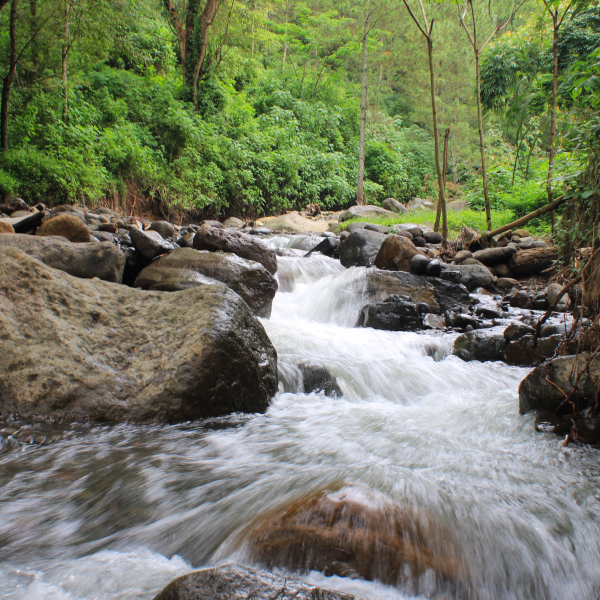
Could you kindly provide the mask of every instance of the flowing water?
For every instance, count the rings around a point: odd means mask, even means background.
[[[279,288],[271,319],[262,321],[279,354],[281,388],[265,415],[243,415],[175,426],[72,426],[50,438],[35,430],[21,430],[5,441],[0,456],[0,597],[14,599],[149,599],[170,580],[193,569],[235,557],[236,532],[263,514],[313,490],[338,482],[361,482],[403,503],[420,507],[452,530],[473,576],[478,598],[493,600],[596,600],[600,591],[600,451],[574,446],[562,448],[556,436],[534,432],[533,416],[519,417],[517,387],[527,370],[496,363],[465,363],[449,354],[454,335],[395,333],[352,327],[365,298],[365,268],[343,269],[336,260],[295,250],[279,258]],[[296,366],[304,361],[325,366],[336,378],[344,397],[300,393],[302,376]],[[406,599],[400,591],[382,585],[311,573],[309,581],[351,592],[362,598]],[[302,247],[297,238],[277,237],[271,246]]]

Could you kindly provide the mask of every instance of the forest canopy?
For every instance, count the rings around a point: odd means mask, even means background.
[[[430,67],[435,70],[434,94],[440,138],[449,127],[449,144],[442,188],[451,200],[462,197],[475,209],[510,210],[519,217],[566,192],[591,209],[598,203],[598,107],[600,96],[600,10],[595,2],[461,2],[365,2],[225,0],[0,0],[0,51],[2,86],[2,151],[0,155],[0,195],[53,205],[68,202],[93,203],[105,198],[129,210],[137,205],[161,204],[176,210],[196,209],[207,215],[261,215],[301,208],[309,202],[337,210],[356,202],[359,171],[361,111],[364,122],[364,202],[379,204],[390,195],[403,203],[417,196],[438,198],[439,186],[431,108]],[[431,26],[431,61],[428,65],[428,43],[409,13],[421,16],[421,8]],[[556,79],[553,61],[553,14],[558,16]],[[479,134],[477,97],[481,97],[481,138]],[[480,36],[475,46],[467,30]],[[553,108],[553,78],[557,84]]]

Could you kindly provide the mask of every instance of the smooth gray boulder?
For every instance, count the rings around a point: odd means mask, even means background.
[[[339,223],[358,217],[374,218],[379,217],[395,217],[398,215],[394,212],[374,205],[355,205],[342,212],[338,218]]]
[[[276,252],[267,246],[260,240],[255,237],[232,228],[226,228],[221,225],[215,225],[210,222],[205,222],[196,233],[193,242],[193,248],[197,250],[220,251],[233,253],[242,258],[260,263],[273,275],[277,270],[277,259]]]
[[[388,198],[383,201],[382,206],[384,209],[400,214],[404,214],[408,212],[408,209],[400,202],[393,198]]]
[[[494,278],[490,271],[484,266],[481,265],[462,264],[458,265],[447,265],[441,270],[440,275],[441,278],[465,285],[469,291],[473,291],[478,288],[488,288],[493,286],[494,282]]]
[[[203,286],[172,294],[143,291],[104,281],[79,279],[49,267],[19,250],[0,247],[0,338],[2,342],[2,359],[0,363],[0,416],[98,422],[177,422],[238,412],[260,412],[266,410],[277,387],[277,354],[262,326],[239,296],[221,284]]]
[[[553,359],[535,368],[521,383],[519,387],[519,413],[524,414],[533,410],[541,410],[553,413],[557,411],[563,413],[572,412],[572,405],[565,401],[565,395],[570,396],[573,391],[575,382],[580,372],[582,373],[579,382],[577,390],[572,396],[572,400],[578,400],[580,409],[590,404],[599,388],[600,382],[600,355],[596,355],[591,361],[586,371],[586,364],[589,358],[589,353],[583,353],[577,356],[573,355],[563,356]]]
[[[172,250],[176,247],[162,238],[160,232],[149,230],[143,231],[136,227],[132,227],[129,231],[131,240],[134,246],[146,260],[150,261],[159,256]]]
[[[464,333],[457,337],[453,346],[453,354],[465,361],[502,361],[504,358],[504,353],[507,343],[502,332],[492,329],[487,330],[480,330]]]
[[[361,229],[351,233],[340,245],[340,262],[345,267],[359,266],[368,267],[373,266],[379,251],[386,238],[385,234],[363,229]]]
[[[92,278],[96,277],[103,280],[120,283],[122,280],[126,259],[122,252],[111,242],[91,243],[72,243],[59,236],[36,236],[21,234],[0,234],[0,248],[12,248],[20,250],[38,259],[48,266],[80,278]]]
[[[218,281],[225,284],[242,297],[257,316],[266,317],[270,316],[273,299],[277,290],[277,281],[260,263],[244,259],[232,253],[199,251],[187,248],[181,248],[155,261],[141,271],[135,280],[134,287],[155,291],[177,291]]]
[[[509,261],[516,252],[515,248],[511,246],[503,246],[505,247],[488,248],[477,251],[473,254],[473,258],[484,264],[493,266],[496,263]]]
[[[178,578],[157,595],[153,600],[313,600],[358,600],[355,596],[318,587],[286,577],[282,577],[266,571],[234,564],[196,571]]]
[[[160,234],[163,239],[170,240],[175,233],[175,229],[173,225],[167,221],[156,221],[151,223],[149,230],[154,231]]]

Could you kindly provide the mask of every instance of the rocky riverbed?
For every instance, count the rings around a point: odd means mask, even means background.
[[[288,226],[209,221],[183,226],[81,207],[33,208],[19,203],[4,208],[0,237],[0,333],[5,353],[0,365],[0,517],[0,593],[7,598],[151,598],[171,580],[196,568],[235,561],[270,570],[231,566],[179,579],[158,598],[216,598],[215,585],[232,597],[283,592],[281,597],[365,598],[581,598],[600,593],[597,449],[574,446],[559,449],[559,438],[575,426],[582,442],[599,443],[600,423],[594,403],[600,363],[571,341],[587,317],[566,312],[578,297],[561,293],[562,285],[525,279],[550,267],[556,250],[518,230],[488,244],[468,229],[446,255],[436,234],[415,225],[390,229],[359,222],[342,232],[294,232]],[[536,326],[547,308],[555,308],[541,328]]]

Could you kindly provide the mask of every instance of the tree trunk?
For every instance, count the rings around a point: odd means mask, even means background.
[[[556,248],[552,247],[547,247],[543,248],[535,248],[522,250],[513,255],[508,265],[514,276],[526,276],[538,274],[553,265],[551,264],[558,259],[558,253]]]
[[[65,14],[64,33],[62,51],[62,81],[64,98],[63,111],[63,122],[67,123],[68,113],[68,63],[69,41],[69,20],[71,7],[68,0],[65,3]]]
[[[197,99],[198,86],[208,47],[208,40],[210,28],[217,13],[219,5],[219,0],[207,0],[203,11],[200,17],[200,46],[193,79],[193,98],[194,106],[197,108],[198,97]]]
[[[7,4],[8,4],[9,0],[0,0],[0,11],[1,11],[3,7]]]
[[[448,158],[448,147],[450,131],[450,127],[447,127],[444,138],[443,161],[442,166],[444,190],[446,186]],[[442,235],[443,237],[442,244],[443,250],[447,248],[448,231],[447,214],[446,200],[444,196],[444,201],[442,205]]]
[[[490,203],[488,187],[487,171],[485,149],[485,140],[484,136],[482,112],[481,97],[480,55],[478,50],[475,49],[476,76],[477,90],[477,112],[479,132],[479,138],[481,158],[482,177],[485,205],[487,226],[488,231],[492,229],[492,225]]]
[[[552,103],[550,117],[550,146],[548,172],[546,186],[548,198],[548,202],[552,204],[553,198],[553,190],[552,186],[555,152],[556,117],[557,103],[558,62],[558,31],[559,27],[558,18],[558,9],[552,13],[553,25],[553,78]],[[554,210],[551,214],[552,230],[554,233],[555,215]]]
[[[431,102],[434,141],[435,159],[438,181],[439,192],[438,193],[438,202],[436,218],[434,228],[435,232],[439,231],[440,221],[441,214],[446,212],[445,205],[445,196],[444,173],[441,165],[439,132],[438,131],[437,112],[435,96],[435,80],[433,56],[433,41],[430,34],[427,38],[428,56],[429,60],[430,82]]]
[[[11,0],[11,7],[9,19],[10,55],[9,70],[3,81],[1,102],[0,107],[0,151],[8,151],[8,113],[10,94],[13,82],[16,74],[17,58],[17,43],[16,30],[17,18],[18,0]]]
[[[357,205],[364,205],[364,182],[365,160],[366,132],[367,109],[368,97],[368,74],[367,55],[368,35],[369,31],[368,27],[370,15],[368,12],[365,16],[362,43],[362,68],[361,91],[361,115],[360,126],[359,149],[359,157],[357,187]]]

